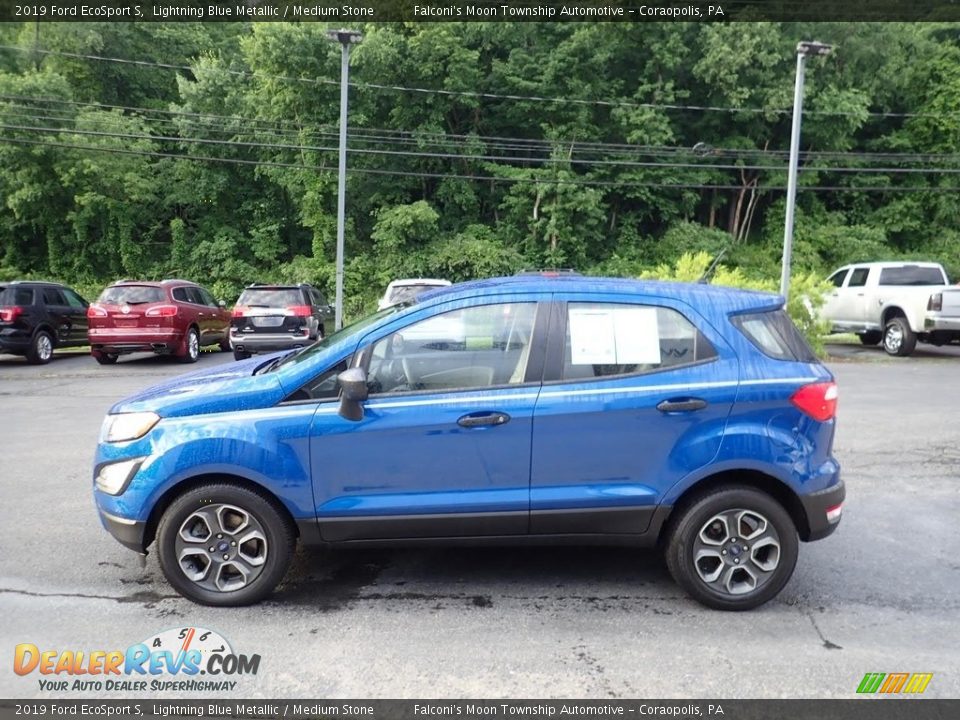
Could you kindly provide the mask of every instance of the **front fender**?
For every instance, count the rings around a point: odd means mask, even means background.
[[[283,406],[261,410],[206,415],[202,418],[166,418],[144,438],[133,443],[115,444],[102,443],[98,448],[96,464],[134,457],[147,457],[124,492],[118,497],[95,491],[98,505],[111,515],[143,521],[149,517],[158,500],[174,487],[183,482],[203,475],[227,475],[239,477],[264,487],[281,501],[294,518],[314,517],[314,506],[309,457],[309,430],[316,404]]]

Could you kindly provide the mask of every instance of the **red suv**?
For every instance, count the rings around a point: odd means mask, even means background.
[[[114,364],[120,354],[135,352],[151,352],[174,355],[183,362],[197,362],[201,346],[217,344],[225,351],[230,351],[229,332],[231,316],[222,302],[217,302],[209,291],[194,283],[182,280],[166,280],[158,282],[124,280],[116,283],[105,289],[87,312],[89,323],[88,337],[92,356],[101,364]]]

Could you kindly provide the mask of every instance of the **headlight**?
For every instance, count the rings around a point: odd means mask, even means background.
[[[101,433],[101,440],[107,442],[118,442],[134,440],[142,437],[154,427],[161,418],[153,412],[139,412],[137,413],[125,413],[109,415],[105,418]]]
[[[120,495],[125,489],[129,482],[139,469],[145,458],[138,457],[133,459],[102,465],[96,475],[95,480],[97,489],[111,495]]]

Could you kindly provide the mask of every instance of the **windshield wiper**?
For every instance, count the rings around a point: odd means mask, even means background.
[[[255,375],[264,374],[272,370],[282,361],[294,354],[300,352],[304,348],[295,348],[284,354],[275,358],[257,369],[254,373]]]

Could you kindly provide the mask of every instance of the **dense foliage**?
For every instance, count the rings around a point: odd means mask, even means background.
[[[796,41],[814,38],[837,45],[833,56],[808,62],[794,265],[799,274],[823,273],[844,262],[909,256],[943,261],[953,275],[960,273],[960,37],[957,26],[893,24],[759,24],[404,23],[367,25],[352,58],[347,223],[347,316],[367,309],[391,278],[420,275],[458,280],[537,267],[573,267],[589,273],[636,275],[688,252],[726,252],[723,262],[749,280],[773,288],[779,275]],[[333,294],[340,47],[325,39],[323,24],[48,24],[0,24],[0,274],[57,277],[89,291],[119,277],[182,276],[203,281],[230,303],[248,281],[307,279]]]

